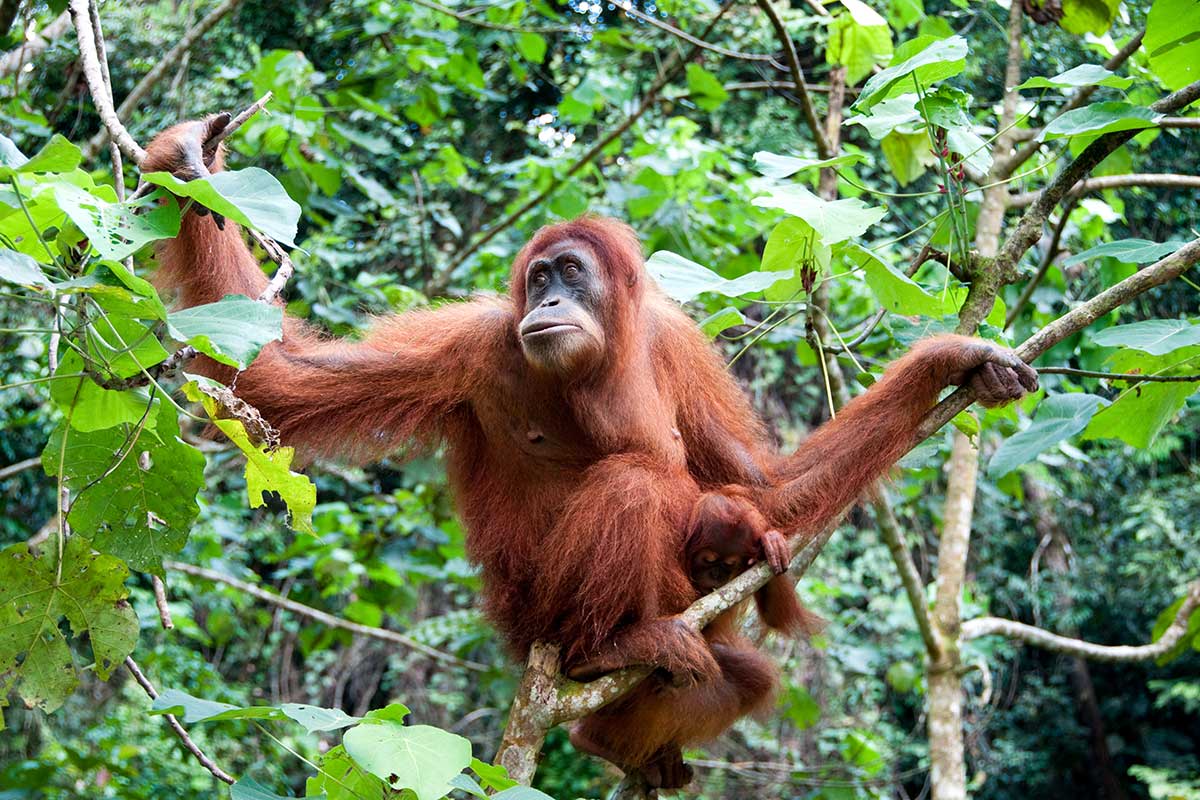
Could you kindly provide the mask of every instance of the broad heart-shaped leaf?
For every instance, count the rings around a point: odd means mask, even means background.
[[[1039,137],[1042,141],[1084,134],[1095,135],[1124,130],[1133,130],[1153,127],[1162,116],[1148,108],[1119,101],[1107,101],[1093,104],[1066,112],[1046,125]]]
[[[857,114],[846,118],[843,125],[861,124],[873,139],[882,139],[895,130],[900,129],[907,134],[919,130],[912,124],[921,121],[921,116],[916,107],[918,96],[914,93],[905,93],[882,101],[874,105],[869,113]]]
[[[1132,78],[1119,76],[1102,66],[1091,64],[1081,64],[1051,78],[1039,76],[1029,78],[1016,88],[1021,89],[1101,86],[1122,89],[1127,88],[1132,82]]]
[[[1182,407],[1186,400],[1200,388],[1200,383],[1152,383],[1141,383],[1134,389],[1126,390],[1116,401],[1093,418],[1084,435],[1084,439],[1117,438],[1134,447],[1144,449],[1150,446],[1164,427]]]
[[[857,153],[844,154],[828,159],[812,159],[781,155],[765,151],[760,151],[753,154],[756,169],[766,177],[777,180],[785,179],[799,172],[858,163],[867,160],[864,155]]]
[[[263,493],[276,492],[289,508],[291,526],[299,531],[312,532],[311,516],[316,500],[315,485],[304,475],[290,471],[290,467],[294,454],[293,448],[285,447],[269,450],[266,445],[255,445],[241,421],[227,417],[220,408],[216,400],[193,380],[182,387],[184,394],[191,400],[202,404],[213,423],[243,452],[247,459],[245,474],[249,506],[255,508],[265,505]]]
[[[243,295],[229,295],[216,302],[192,307],[169,313],[168,324],[171,335],[222,363],[242,369],[250,364],[265,344],[282,338],[283,310],[276,305],[259,302]]]
[[[1108,242],[1087,249],[1064,259],[1063,266],[1068,267],[1094,258],[1109,257],[1128,264],[1142,264],[1156,261],[1173,253],[1188,242],[1181,240],[1176,240],[1159,243],[1141,239],[1131,238],[1112,242]]]
[[[1192,0],[1155,0],[1150,9],[1146,24],[1146,31],[1142,46],[1148,54],[1151,70],[1169,89],[1176,90],[1200,79],[1200,5]]]
[[[152,401],[146,389],[112,390],[104,389],[90,378],[80,374],[84,368],[83,358],[75,351],[70,350],[63,353],[50,388],[51,401],[65,414],[69,414],[70,425],[75,430],[85,432],[97,431],[124,424],[137,424],[145,418],[147,428],[155,428],[158,417],[152,413],[147,417],[147,409]]]
[[[136,569],[163,576],[162,558],[182,550],[199,509],[195,497],[204,483],[204,454],[178,438],[179,431],[174,405],[159,402],[156,430],[140,429],[130,423],[91,432],[69,431],[64,422],[52,433],[43,453],[43,465],[48,475],[62,474],[73,495],[68,518],[77,535],[87,538],[95,549],[123,559]]]
[[[855,243],[845,243],[838,248],[838,252],[844,256],[849,263],[862,269],[866,283],[882,307],[894,313],[909,315],[919,315],[939,318],[955,310],[953,298],[941,299],[930,294],[923,288],[870,251]]]
[[[167,689],[160,693],[151,706],[151,714],[172,714],[189,724],[198,722],[219,721],[238,719],[277,719],[283,716],[282,712],[275,706],[238,706],[196,697],[177,689]]]
[[[15,689],[29,706],[37,706],[48,712],[58,709],[77,685],[79,668],[59,626],[65,616],[75,639],[87,634],[97,675],[105,680],[137,644],[138,621],[126,598],[128,593],[124,584],[129,571],[117,557],[93,553],[84,538],[72,535],[63,543],[61,563],[53,537],[43,546],[41,556],[35,555],[25,543],[15,544],[0,552],[0,708],[6,706],[8,695]]]
[[[790,276],[791,273],[751,272],[733,279],[727,279],[701,265],[669,251],[657,251],[647,259],[645,267],[663,291],[680,303],[685,303],[706,292],[712,292],[729,297],[737,297],[765,290],[775,283]]]
[[[46,145],[30,159],[26,159],[6,137],[0,137],[8,147],[0,146],[0,151],[7,151],[7,156],[0,152],[0,181],[8,181],[17,173],[62,173],[74,171],[82,160],[81,150],[60,134],[54,134]]]
[[[52,287],[53,283],[45,276],[40,265],[32,257],[16,251],[5,249],[0,249],[0,280],[22,286],[43,289]]]
[[[280,183],[269,173],[261,169],[252,167],[242,170],[221,172],[206,178],[184,182],[165,172],[155,172],[142,175],[144,181],[165,187],[176,195],[193,198],[202,205],[243,225],[254,228],[280,243],[293,248],[301,208],[287,194]]]
[[[813,227],[824,244],[831,245],[860,235],[886,215],[886,209],[878,207],[871,207],[856,199],[826,201],[799,185],[773,187],[766,196],[755,198],[752,202],[755,206],[780,209],[803,220]]]
[[[176,236],[180,228],[179,208],[175,203],[159,204],[158,199],[167,193],[158,191],[136,203],[110,203],[76,186],[61,181],[53,184],[52,194],[56,203],[80,229],[103,258],[119,261],[136,252],[150,242]],[[148,211],[139,215],[133,212],[139,207],[148,207]]]
[[[952,36],[945,39],[931,41],[926,37],[919,37],[910,44],[897,50],[896,57],[905,59],[873,75],[868,81],[853,106],[858,113],[865,113],[880,101],[885,100],[901,80],[906,83],[898,88],[900,92],[916,91],[912,76],[915,72],[916,80],[923,88],[927,88],[933,83],[956,75],[964,69],[968,46],[966,40],[960,36]],[[923,45],[922,39],[929,42],[924,48],[908,57],[909,48]]]
[[[396,722],[368,720],[344,734],[343,744],[347,752],[360,767],[383,780],[394,789],[411,789],[419,800],[439,800],[451,789],[450,781],[471,763],[471,744],[467,739],[431,726],[419,725],[405,726]]]
[[[280,705],[280,710],[288,717],[304,726],[308,733],[337,730],[354,725],[362,720],[358,717],[350,716],[340,709],[334,708],[324,708],[305,704],[288,703]]]
[[[1084,430],[1099,408],[1108,405],[1108,401],[1096,395],[1084,394],[1058,394],[1046,397],[1039,405],[1035,417],[1028,427],[1005,440],[996,451],[989,463],[987,471],[990,478],[998,478],[1018,467],[1034,460],[1039,454]]]
[[[1092,339],[1095,344],[1107,347],[1129,347],[1154,355],[1162,355],[1182,347],[1200,344],[1200,324],[1195,324],[1185,320],[1171,319],[1150,320],[1106,328],[1094,334]]]

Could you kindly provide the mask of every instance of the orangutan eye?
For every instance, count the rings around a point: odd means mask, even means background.
[[[546,273],[543,271],[534,274],[531,280],[532,285],[537,288],[541,288],[545,286],[548,280]]]
[[[575,281],[581,276],[581,269],[576,265],[572,264],[568,264],[563,271],[564,278],[568,281]]]

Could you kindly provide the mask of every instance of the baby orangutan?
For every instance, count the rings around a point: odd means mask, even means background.
[[[741,486],[728,485],[701,495],[693,507],[688,521],[684,552],[686,571],[699,594],[707,594],[760,561],[767,561],[776,577],[756,593],[755,600],[761,619],[768,627],[793,635],[813,632],[820,627],[820,619],[802,607],[796,596],[794,580],[786,573],[791,557],[790,545],[782,532],[769,528],[764,516],[752,502],[750,492]]]

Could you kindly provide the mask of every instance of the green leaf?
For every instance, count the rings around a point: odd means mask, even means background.
[[[805,270],[811,271],[808,277],[814,288],[828,272],[832,257],[831,248],[822,242],[813,227],[803,220],[795,217],[789,217],[780,221],[769,235],[763,254],[762,265],[763,272],[790,275],[791,279],[768,288],[766,295],[769,300],[787,301],[804,292]]]
[[[1200,5],[1192,0],[1155,0],[1147,17],[1146,32],[1142,45],[1149,57],[1150,68],[1168,89],[1176,90],[1200,79]]]
[[[909,661],[897,661],[890,665],[885,676],[888,683],[896,692],[907,693],[915,687],[920,674],[915,665]]]
[[[1081,64],[1050,78],[1039,76],[1029,78],[1016,88],[1021,89],[1082,87],[1099,86],[1126,89],[1134,79],[1120,76],[1100,65],[1088,64]]]
[[[188,724],[200,722],[221,721],[239,719],[277,719],[282,717],[282,712],[274,706],[240,706],[199,698],[177,689],[166,689],[152,702],[151,715],[172,714]]]
[[[780,155],[765,151],[758,151],[753,156],[756,169],[766,177],[777,180],[782,180],[800,172],[859,163],[866,160],[865,156],[858,153],[844,154],[828,159],[813,159]]]
[[[989,462],[987,473],[990,478],[998,478],[1018,467],[1032,461],[1041,453],[1084,430],[1100,408],[1108,405],[1108,401],[1098,396],[1087,394],[1060,394],[1048,396],[1039,404],[1035,418],[1027,428],[1003,441]]]
[[[111,373],[122,378],[136,375],[168,358],[168,354],[150,327],[121,312],[124,306],[110,303],[107,298],[101,296],[93,298],[106,313],[93,319],[87,329],[85,336],[87,350],[94,361],[103,365]]]
[[[104,681],[136,646],[139,622],[126,599],[128,593],[124,584],[129,571],[121,561],[111,556],[93,553],[84,538],[71,536],[62,545],[62,559],[53,539],[43,546],[40,556],[32,552],[26,543],[18,543],[0,551],[0,708],[7,706],[9,694],[15,690],[30,707],[39,707],[48,712],[58,709],[78,684],[81,667],[76,663],[59,622],[65,617],[78,644],[90,643],[96,675]]]
[[[471,763],[471,743],[466,739],[431,726],[421,725],[404,725],[391,721],[372,721],[368,719],[344,735],[343,744],[347,752],[360,767],[383,780],[393,789],[411,789],[419,800],[437,800],[447,794],[451,787],[451,780]]]
[[[180,439],[175,407],[166,402],[159,403],[155,430],[141,429],[130,423],[91,432],[69,431],[62,422],[50,437],[42,456],[47,475],[62,475],[73,496],[68,518],[76,533],[89,539],[93,548],[123,559],[136,569],[163,576],[162,559],[181,551],[199,509],[195,497],[204,484],[204,455]],[[62,451],[64,434],[67,446]]]
[[[931,295],[922,287],[887,263],[872,252],[854,243],[848,243],[839,249],[849,263],[862,269],[866,283],[881,306],[894,313],[909,315],[920,315],[938,318],[954,311],[953,302],[940,299]]]
[[[0,249],[0,280],[31,288],[52,288],[53,284],[44,274],[40,265],[30,256],[9,249]]]
[[[1062,0],[1063,15],[1059,25],[1068,32],[1079,35],[1091,33],[1099,36],[1107,32],[1120,5],[1120,0]]]
[[[889,96],[896,87],[903,93],[914,91],[913,78],[925,89],[934,83],[959,74],[965,67],[965,59],[968,52],[968,45],[965,39],[957,35],[941,40],[934,40],[910,57],[906,56],[908,48],[898,49],[894,57],[905,59],[877,73],[868,80],[853,107],[858,113],[864,113]],[[918,46],[924,43],[918,39],[908,47]],[[903,86],[897,86],[903,80]]]
[[[868,206],[858,199],[849,199],[825,201],[798,184],[771,188],[767,196],[755,198],[752,202],[757,207],[777,208],[802,219],[813,227],[824,244],[829,245],[861,235],[870,227],[885,216],[886,209]]]
[[[242,778],[230,786],[230,795],[233,800],[291,800],[291,796],[276,794],[252,779],[248,778]],[[308,795],[308,797],[316,798],[325,797],[321,795]]]
[[[320,772],[306,781],[306,798],[316,798],[325,797],[329,800],[350,800],[379,799],[393,795],[379,778],[364,771],[351,759],[343,746],[339,745],[326,752],[320,761]]]
[[[484,762],[476,758],[471,758],[470,769],[476,774],[484,788],[495,791],[502,791],[517,785],[517,782],[508,777],[507,769],[503,766]]]
[[[708,111],[713,111],[728,99],[728,93],[714,75],[696,63],[688,63],[686,69],[689,98],[702,109]]]
[[[146,389],[140,388],[119,391],[104,389],[88,377],[71,377],[83,371],[85,365],[82,358],[74,349],[63,353],[50,388],[51,401],[65,414],[69,413],[71,427],[76,430],[86,432],[96,431],[127,423],[136,424],[142,420],[151,401]],[[147,427],[154,427],[157,418],[152,413]]]
[[[256,229],[278,242],[293,248],[301,208],[289,196],[275,177],[261,169],[253,167],[241,170],[220,172],[207,178],[184,182],[165,172],[155,172],[142,175],[143,180],[166,188],[178,196],[193,198],[202,205],[242,225]]]
[[[781,699],[782,712],[784,716],[800,729],[804,730],[812,727],[820,720],[820,706],[807,689],[798,684],[790,684]]]
[[[738,297],[764,290],[780,280],[789,277],[791,273],[751,272],[734,279],[726,279],[705,267],[669,251],[656,251],[646,262],[646,269],[664,292],[681,303],[685,303],[706,292],[712,292],[729,297]]]
[[[923,130],[912,133],[908,133],[898,130],[893,130],[882,139],[880,145],[889,166],[899,185],[904,187],[923,175],[928,167],[938,162],[937,158],[930,151],[928,134]]]
[[[827,63],[845,65],[847,72],[846,78],[848,85],[854,85],[868,75],[878,66],[888,63],[893,54],[891,32],[886,20],[861,0],[841,0],[850,13],[837,15],[831,23],[826,56]]]
[[[513,786],[494,795],[495,800],[555,800],[551,796],[533,788],[525,786]]]
[[[315,485],[304,475],[290,471],[290,466],[294,456],[293,448],[285,447],[269,450],[266,445],[253,443],[244,425],[240,420],[228,417],[222,410],[217,400],[194,380],[182,386],[183,393],[191,400],[202,404],[213,423],[243,452],[247,459],[245,475],[250,508],[265,506],[264,493],[273,492],[278,494],[288,507],[292,528],[312,533],[311,515],[316,501]]]
[[[1184,320],[1170,319],[1157,319],[1116,326],[1104,329],[1095,333],[1092,338],[1095,344],[1106,347],[1130,347],[1154,355],[1162,355],[1179,348],[1200,344],[1200,325]]]
[[[1133,264],[1142,264],[1156,261],[1173,253],[1188,242],[1180,240],[1157,243],[1147,240],[1131,238],[1101,244],[1072,255],[1064,260],[1062,266],[1067,267],[1092,259],[1106,257],[1113,258],[1122,263]]]
[[[1183,406],[1189,396],[1195,393],[1200,383],[1158,383],[1142,383],[1134,388],[1126,391],[1110,406],[1095,416],[1083,437],[1088,440],[1107,438],[1119,439],[1136,448],[1146,449],[1153,443],[1162,429]]]
[[[284,715],[304,726],[308,733],[320,732],[337,730],[354,725],[362,720],[358,717],[350,716],[340,709],[334,708],[324,708],[310,705],[291,703],[285,703],[279,707]]]
[[[542,64],[547,50],[547,44],[545,38],[539,34],[531,32],[525,32],[517,35],[516,40],[516,47],[522,57],[534,64]]]
[[[60,134],[54,134],[44,147],[30,159],[25,158],[6,137],[0,136],[6,146],[0,148],[0,180],[9,181],[16,173],[66,173],[75,170],[83,160],[81,150]]]
[[[883,138],[893,131],[900,129],[907,133],[915,133],[920,129],[912,124],[921,121],[921,116],[916,107],[918,95],[909,93],[886,99],[873,106],[868,114],[857,114],[846,118],[844,125],[858,124],[863,126],[872,138],[878,140]]]
[[[176,236],[180,228],[180,212],[176,203],[159,204],[159,199],[167,193],[158,191],[136,203],[111,203],[71,184],[57,182],[53,187],[53,195],[57,204],[80,229],[103,258],[119,261],[138,251],[147,243]],[[145,213],[134,213],[138,208],[149,208]]]
[[[701,321],[699,325],[701,329],[709,338],[713,338],[723,331],[735,326],[746,323],[746,318],[738,309],[731,307],[726,307]]]
[[[1093,104],[1066,112],[1046,125],[1039,138],[1044,141],[1083,134],[1096,135],[1117,131],[1142,129],[1153,127],[1162,116],[1148,108],[1119,101],[1107,101]]]
[[[171,335],[222,363],[242,369],[249,365],[268,342],[282,340],[283,310],[278,306],[257,301],[243,295],[229,295],[216,302],[192,307],[169,313],[168,324]]]

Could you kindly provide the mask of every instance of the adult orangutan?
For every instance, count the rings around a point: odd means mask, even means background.
[[[484,609],[518,658],[538,639],[558,643],[566,673],[583,680],[626,665],[653,666],[660,676],[577,726],[575,742],[625,768],[640,768],[651,783],[670,788],[688,780],[679,748],[711,738],[768,700],[776,679],[774,666],[731,628],[695,635],[675,617],[700,594],[683,554],[687,522],[702,492],[733,484],[752,492],[769,527],[791,535],[816,532],[909,449],[921,418],[948,384],[969,382],[986,402],[1005,403],[1035,386],[1034,373],[1009,351],[970,337],[937,337],[920,344],[789,458],[774,455],[749,404],[700,330],[647,276],[633,230],[611,219],[586,217],[541,229],[514,259],[509,296],[480,298],[379,318],[360,341],[325,339],[297,319],[287,320],[283,341],[268,346],[236,382],[236,393],[258,409],[302,454],[365,461],[396,450],[445,445],[451,487],[468,533],[469,556],[482,567]],[[212,302],[232,292],[257,297],[267,282],[235,226],[189,211],[178,236],[160,249],[159,284],[176,291],[183,307]],[[143,168],[193,178],[220,167],[220,154],[206,157],[201,144],[229,122],[222,115],[173,127],[151,142]],[[232,371],[209,362],[194,367],[229,382]]]

